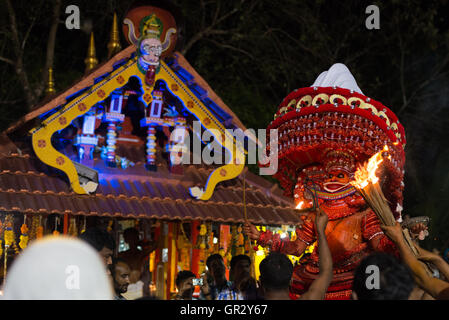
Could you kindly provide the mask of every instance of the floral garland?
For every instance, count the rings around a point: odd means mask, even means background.
[[[204,272],[206,265],[206,259],[207,239],[207,227],[204,223],[200,225],[199,235],[197,237],[197,242],[195,247],[196,249],[200,249],[199,252],[198,273],[200,274]]]
[[[242,231],[242,227],[240,224],[237,229],[237,239],[236,244],[237,246],[236,251],[236,255],[241,255],[245,254],[245,241],[244,236]]]
[[[58,229],[59,221],[59,217],[56,217],[55,220],[55,228],[52,234],[55,236],[59,236],[60,234],[60,232],[56,229]]]
[[[110,219],[108,223],[107,231],[108,233],[112,232],[113,227],[113,223],[114,223],[113,219]]]
[[[19,250],[16,243],[14,229],[13,220],[13,216],[10,214],[5,217],[6,227],[4,233],[5,249],[11,248],[10,247],[14,248],[16,255],[19,251]],[[7,255],[7,250],[6,250],[5,255]]]
[[[28,244],[29,238],[28,231],[29,231],[28,227],[26,223],[26,214],[24,217],[24,222],[21,227],[21,233],[20,238],[19,245],[22,250],[26,248]]]
[[[8,214],[5,219],[4,241],[5,242],[4,259],[4,279],[6,279],[7,269],[8,250],[9,248],[13,248],[14,249],[16,254],[18,254],[19,250],[16,244],[14,231],[13,226],[13,216],[10,214]]]
[[[37,228],[36,235],[36,239],[41,239],[43,237],[44,233],[44,229],[42,225],[41,224],[42,215],[41,217],[40,215],[39,220],[39,226]]]

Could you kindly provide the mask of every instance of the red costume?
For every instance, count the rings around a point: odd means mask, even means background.
[[[321,78],[321,84],[326,83],[323,77],[336,79],[335,86],[322,85],[295,90],[284,99],[268,129],[277,129],[279,133],[278,153],[279,169],[275,176],[280,182],[287,196],[294,196],[296,203],[311,208],[314,193],[321,208],[327,213],[329,220],[325,232],[333,260],[334,275],[325,299],[350,299],[354,271],[361,259],[373,251],[383,251],[395,253],[394,245],[382,232],[378,218],[350,183],[357,165],[364,162],[388,144],[391,159],[384,159],[385,166],[376,174],[381,178],[382,188],[395,216],[399,221],[402,202],[404,153],[405,139],[404,129],[393,112],[380,103],[363,95],[345,66],[337,63]],[[273,235],[270,231],[261,233],[257,244],[291,255],[301,255],[307,246],[315,242],[314,214],[303,214],[303,224],[297,227],[297,239],[293,241],[282,241],[278,235]],[[291,287],[291,297],[297,297],[306,291],[319,272],[318,257],[318,250],[316,245],[313,253],[301,260],[299,265],[295,267]],[[348,89],[337,87],[339,79],[343,78],[343,82]]]

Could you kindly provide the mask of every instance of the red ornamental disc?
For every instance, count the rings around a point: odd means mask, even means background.
[[[172,84],[171,87],[172,91],[177,91],[178,89],[178,85],[176,84]]]
[[[46,141],[44,140],[38,140],[38,147],[41,148],[45,148],[46,146]]]
[[[80,103],[78,106],[79,111],[85,111],[86,109],[86,105],[84,103]]]
[[[204,124],[207,125],[208,125],[212,122],[211,121],[209,118],[205,118],[204,120]]]
[[[193,108],[194,106],[194,105],[193,101],[188,101],[187,104],[188,109],[189,108]]]
[[[58,118],[60,119],[58,120],[61,125],[65,125],[67,123],[67,119],[64,117],[60,117],[62,118]]]
[[[63,165],[65,161],[63,157],[59,156],[60,157],[56,158],[56,163],[59,165]]]
[[[124,78],[122,76],[118,76],[116,79],[119,84],[120,84],[124,83]]]
[[[227,171],[225,169],[221,169],[220,171],[220,175],[224,177],[225,175],[226,177]]]
[[[104,91],[100,89],[100,90],[97,91],[97,95],[101,98],[105,97],[105,92]]]

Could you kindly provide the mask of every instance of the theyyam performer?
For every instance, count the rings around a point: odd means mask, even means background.
[[[295,90],[283,100],[267,129],[277,129],[279,138],[277,150],[266,150],[270,152],[278,152],[279,168],[275,176],[283,188],[286,195],[294,198],[298,208],[320,207],[328,216],[329,221],[325,231],[333,262],[333,279],[326,294],[326,299],[350,299],[354,270],[362,259],[373,251],[396,253],[395,245],[385,236],[380,227],[380,221],[351,183],[358,165],[363,163],[387,144],[389,151],[390,159],[384,158],[384,164],[377,174],[380,178],[382,189],[397,220],[401,222],[402,200],[405,155],[404,148],[406,143],[404,129],[395,114],[383,104],[364,95],[347,67],[342,64],[334,64],[329,70],[320,74],[312,86]],[[245,233],[260,246],[291,255],[299,256],[317,240],[314,224],[316,210],[312,210],[305,214],[303,210],[298,212],[304,222],[296,228],[296,240],[281,239],[279,234],[273,234],[269,231],[261,232],[252,224],[246,222]],[[296,298],[305,292],[319,273],[318,249],[316,245],[314,251],[295,267],[290,290],[292,298]]]

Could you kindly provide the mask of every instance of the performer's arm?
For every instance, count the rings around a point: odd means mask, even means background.
[[[402,231],[401,225],[397,222],[395,226],[382,226],[382,228],[390,239],[396,244],[400,255],[405,264],[412,270],[415,281],[421,288],[435,298],[443,298],[448,299],[449,297],[442,297],[442,292],[446,293],[449,288],[449,284],[442,280],[430,277],[423,266],[415,256],[406,243]]]
[[[296,230],[296,241],[282,241],[280,251],[285,254],[292,255],[301,256],[304,252],[307,247],[315,242],[316,236],[315,226],[313,222],[314,214],[310,214],[308,218],[304,222],[303,224],[299,226]]]
[[[256,227],[247,221],[244,226],[244,231],[246,235],[248,235],[251,240],[257,240],[258,245],[265,247],[269,247],[271,251],[275,251],[290,255],[301,256],[309,244],[312,244],[315,240],[315,232],[313,223],[310,219],[301,226],[301,229],[297,229],[297,239],[294,241],[284,241],[281,239],[279,234],[274,234],[270,231],[262,232],[258,231]]]
[[[362,224],[362,234],[364,239],[370,244],[371,248],[376,251],[380,251],[389,253],[394,255],[398,257],[397,249],[395,245],[384,233],[381,228],[380,224],[380,220],[374,212],[370,210],[366,215]]]
[[[332,279],[333,273],[333,266],[331,253],[328,245],[325,233],[325,229],[328,221],[328,218],[325,212],[320,209],[318,213],[315,220],[316,229],[318,237],[319,263],[320,272],[318,278],[314,280],[307,292],[301,296],[300,300],[320,300],[324,299],[327,289]]]
[[[446,263],[442,257],[435,253],[426,250],[417,245],[415,245],[418,250],[419,254],[418,259],[425,262],[429,262],[433,264],[446,279],[449,279],[449,264]]]

